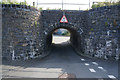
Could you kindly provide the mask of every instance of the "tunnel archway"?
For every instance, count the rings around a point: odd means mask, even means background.
[[[51,24],[48,29],[45,30],[45,36],[46,34],[45,41],[45,51],[46,51],[50,50],[48,49],[51,48],[52,44],[52,36],[53,32],[57,29],[63,28],[69,31],[71,35],[70,36],[70,45],[72,45],[74,49],[75,48],[79,48],[80,50],[80,47],[82,52],[82,47],[81,49],[82,45],[81,47],[81,41],[82,29],[79,28],[79,30],[76,26],[75,28],[75,24],[65,23],[54,23],[56,24]]]

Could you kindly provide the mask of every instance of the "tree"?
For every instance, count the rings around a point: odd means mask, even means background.
[[[116,5],[120,5],[120,0],[117,0],[116,2],[113,0],[107,0],[104,2],[98,2],[97,4],[93,4],[92,7],[93,8],[95,8],[105,6]]]

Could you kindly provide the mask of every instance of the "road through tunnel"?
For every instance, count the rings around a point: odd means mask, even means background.
[[[46,46],[45,51],[47,51],[52,47],[53,47],[52,43],[53,39],[53,34],[55,30],[60,29],[62,28],[67,30],[70,34],[69,38],[70,36],[70,39],[67,44],[71,45],[73,48],[79,48],[82,52],[82,48],[80,47],[82,47],[81,42],[81,35],[78,31],[78,29],[75,29],[77,28],[73,25],[72,25],[65,23],[66,24],[62,23],[60,23],[56,25],[52,25],[55,26],[51,29],[49,29],[49,32],[47,32],[45,44],[47,44],[45,46],[45,48]],[[62,43],[61,42],[61,44],[62,44]]]

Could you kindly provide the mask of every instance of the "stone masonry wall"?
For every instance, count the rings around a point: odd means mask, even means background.
[[[3,26],[2,33],[3,33],[2,40],[2,56],[6,58],[9,58],[14,60],[15,59],[20,59],[20,58],[24,59],[28,59],[28,57],[31,58],[33,57],[34,53],[30,53],[33,52],[36,50],[33,51],[34,46],[35,47],[38,47],[38,45],[34,43],[39,43],[38,35],[37,30],[39,33],[39,30],[36,25],[37,25],[37,21],[39,17],[40,13],[39,11],[34,8],[28,6],[20,5],[2,5],[2,28]]]
[[[44,10],[46,11],[42,11],[41,14],[40,18],[39,19],[40,26],[42,31],[41,34],[42,40],[40,41],[44,44],[40,44],[43,45],[40,47],[44,47],[44,50],[47,51],[48,51],[49,47],[49,44],[45,43],[50,41],[46,41],[48,40],[47,36],[51,36],[53,30],[58,29],[56,28],[61,28],[61,27],[69,30],[70,31],[72,36],[71,37],[71,42],[74,48],[79,48],[81,51],[81,47],[80,47],[81,45],[84,46],[84,36],[86,32],[87,29],[84,28],[87,27],[87,23],[86,19],[87,15],[87,12],[79,11],[64,11],[67,19],[69,23],[63,24],[65,23],[60,23],[60,19],[61,19],[63,15],[63,11],[57,10]]]
[[[61,23],[59,22],[63,15],[63,11],[59,10],[47,10],[39,11],[36,9],[29,6],[21,5],[9,5],[3,4],[2,7],[2,44],[2,50],[3,58],[9,58],[13,60],[20,59],[24,59],[24,60],[33,58],[42,57],[43,57],[49,54],[45,53],[50,49],[52,36],[51,37],[52,33],[55,29],[62,28],[60,27],[67,29],[71,32],[71,44],[79,53],[79,54],[105,59],[117,59],[118,61],[120,54],[120,6],[108,6],[92,9],[88,11],[75,11],[67,10],[66,9],[65,14],[68,20],[68,23]]]
[[[88,10],[89,18],[89,24],[90,24],[88,35],[86,35],[85,42],[86,40],[85,53],[85,54],[95,57],[106,59],[108,59],[113,58],[118,60],[120,55],[120,50],[119,52],[120,47],[120,44],[118,39],[120,38],[120,6],[106,6],[104,7],[96,8],[89,11]]]

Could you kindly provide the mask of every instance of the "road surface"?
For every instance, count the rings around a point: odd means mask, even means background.
[[[76,76],[76,78],[113,78],[117,78],[118,74],[118,66],[116,61],[101,60],[97,59],[91,59],[86,57],[80,56],[77,55],[75,51],[74,51],[70,45],[71,44],[63,43],[61,44],[53,44],[53,48],[50,55],[45,58],[41,59],[37,59],[25,61],[8,61],[4,60],[3,63],[2,68],[3,78],[57,78],[61,76],[61,75],[68,74],[72,74]],[[103,80],[105,79],[101,79]]]
[[[52,43],[57,44],[61,44],[70,40],[70,36],[61,36],[53,35],[53,38]]]

